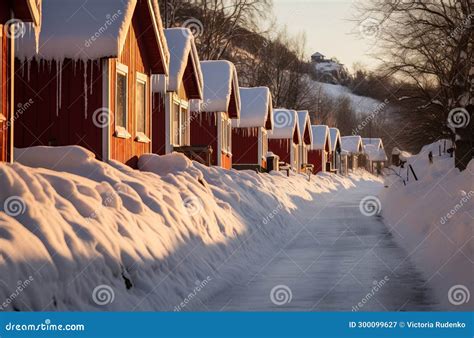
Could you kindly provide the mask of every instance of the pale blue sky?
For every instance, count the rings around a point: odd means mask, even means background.
[[[374,66],[374,60],[368,54],[373,52],[373,41],[361,38],[357,24],[349,19],[354,19],[355,9],[353,5],[354,1],[346,0],[274,0],[274,12],[277,22],[282,25],[286,25],[290,33],[305,33],[307,40],[307,54],[308,58],[313,52],[319,51],[327,57],[336,57],[350,69],[351,69],[354,62],[359,62],[370,68]]]

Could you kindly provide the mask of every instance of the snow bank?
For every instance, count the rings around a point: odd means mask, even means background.
[[[385,182],[390,187],[381,195],[383,215],[395,238],[406,250],[409,257],[424,273],[426,278],[436,292],[442,306],[449,310],[472,310],[474,303],[474,239],[473,235],[474,217],[474,161],[470,162],[468,169],[460,173],[454,166],[454,160],[448,155],[439,155],[438,143],[434,143],[423,148],[419,155],[407,156],[408,164],[412,165],[420,181],[415,181],[411,175],[406,187],[396,175],[390,175]],[[449,300],[450,293],[454,297],[455,285],[463,285],[471,292],[470,302],[460,305],[453,305]],[[433,164],[429,165],[428,152],[433,151]],[[400,173],[406,178],[406,170]]]
[[[1,310],[174,310],[198,285],[208,284],[198,296],[217,292],[253,269],[274,250],[273,246],[283,240],[296,222],[300,206],[313,207],[322,194],[353,187],[353,179],[332,175],[320,175],[308,182],[304,175],[295,175],[288,178],[280,174],[258,174],[252,171],[229,171],[218,168],[209,168],[190,161],[180,154],[163,156],[147,155],[140,158],[139,165],[143,171],[133,170],[117,162],[108,164],[95,160],[90,152],[79,147],[39,147],[15,151],[19,163],[0,165],[0,300],[7,299],[9,303]],[[11,293],[17,290],[19,281],[25,281],[19,294],[13,297]]]

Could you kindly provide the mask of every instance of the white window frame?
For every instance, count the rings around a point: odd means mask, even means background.
[[[114,136],[119,138],[123,138],[127,139],[131,137],[131,135],[128,131],[127,127],[129,122],[129,106],[128,108],[129,101],[129,73],[128,66],[117,62],[116,65],[116,69],[115,92],[115,109],[117,112],[118,90],[117,92],[118,82],[118,74],[126,76],[126,80],[125,111],[125,126],[117,126],[117,120],[115,117],[115,131]]]
[[[189,111],[189,102],[186,100],[180,99],[176,93],[173,94],[171,102],[170,112],[171,124],[170,124],[172,131],[170,135],[170,141],[171,145],[176,147],[183,146],[187,145],[189,143],[188,134],[189,123],[188,119]],[[179,110],[178,113],[178,130],[173,130],[175,115],[174,113],[175,105],[177,105]],[[184,134],[182,134],[182,130],[183,126],[181,122],[183,121],[182,116],[183,113],[182,110],[185,109],[186,120],[187,126],[185,126]],[[175,133],[178,132],[178,143],[175,142]],[[184,136],[184,139],[181,137]]]
[[[142,143],[150,143],[151,141],[146,132],[148,125],[149,127],[149,122],[147,118],[147,112],[149,111],[148,96],[148,75],[138,72],[136,72],[135,88],[137,88],[137,84],[145,84],[145,99],[144,97],[145,103],[145,132],[138,132],[138,118],[137,109],[138,105],[137,94],[135,100],[136,107],[135,122],[135,128],[136,136],[135,141]]]
[[[2,105],[4,93],[3,92],[3,31],[5,28],[5,26],[0,24],[0,83],[2,83],[2,85],[0,88],[0,123],[5,122],[6,122],[7,119],[5,113],[2,109],[3,109],[3,103]]]

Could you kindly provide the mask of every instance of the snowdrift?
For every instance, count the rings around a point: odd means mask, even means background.
[[[271,175],[245,171],[240,172],[202,166],[178,154],[164,156],[146,155],[139,159],[140,172],[115,162],[108,164],[96,160],[91,152],[76,146],[66,147],[36,147],[15,152],[17,164],[0,164],[0,290],[0,310],[97,310],[167,310],[187,310],[189,298],[199,288],[199,297],[220,291],[230,279],[234,284],[270,252],[273,246],[284,239],[298,216],[297,209],[303,205],[315,206],[320,195],[355,186],[351,179],[325,173],[308,182],[305,176],[298,175],[288,178],[277,173]]]
[[[423,271],[428,282],[436,292],[441,306],[448,310],[472,310],[474,306],[474,239],[473,235],[474,219],[474,161],[470,162],[468,169],[462,172],[454,168],[454,159],[446,154],[439,156],[439,144],[435,143],[424,147],[418,155],[405,154],[406,159],[413,167],[420,181],[415,181],[412,176],[405,187],[397,176],[389,176],[385,184],[390,187],[381,195],[383,215],[395,238],[406,250],[411,260]],[[433,152],[433,164],[429,164],[428,153]],[[455,289],[458,289],[457,297],[462,304],[457,305]],[[468,302],[461,302],[463,296]],[[469,289],[467,294],[465,288]]]

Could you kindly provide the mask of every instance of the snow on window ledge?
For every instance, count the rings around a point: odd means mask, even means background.
[[[124,128],[123,127],[117,126],[115,130],[114,136],[118,138],[128,139],[131,138],[131,134]]]
[[[135,138],[135,141],[142,143],[150,143],[151,141],[144,133],[140,132],[138,132]]]
[[[7,120],[5,116],[1,113],[0,114],[0,122],[3,122]]]

